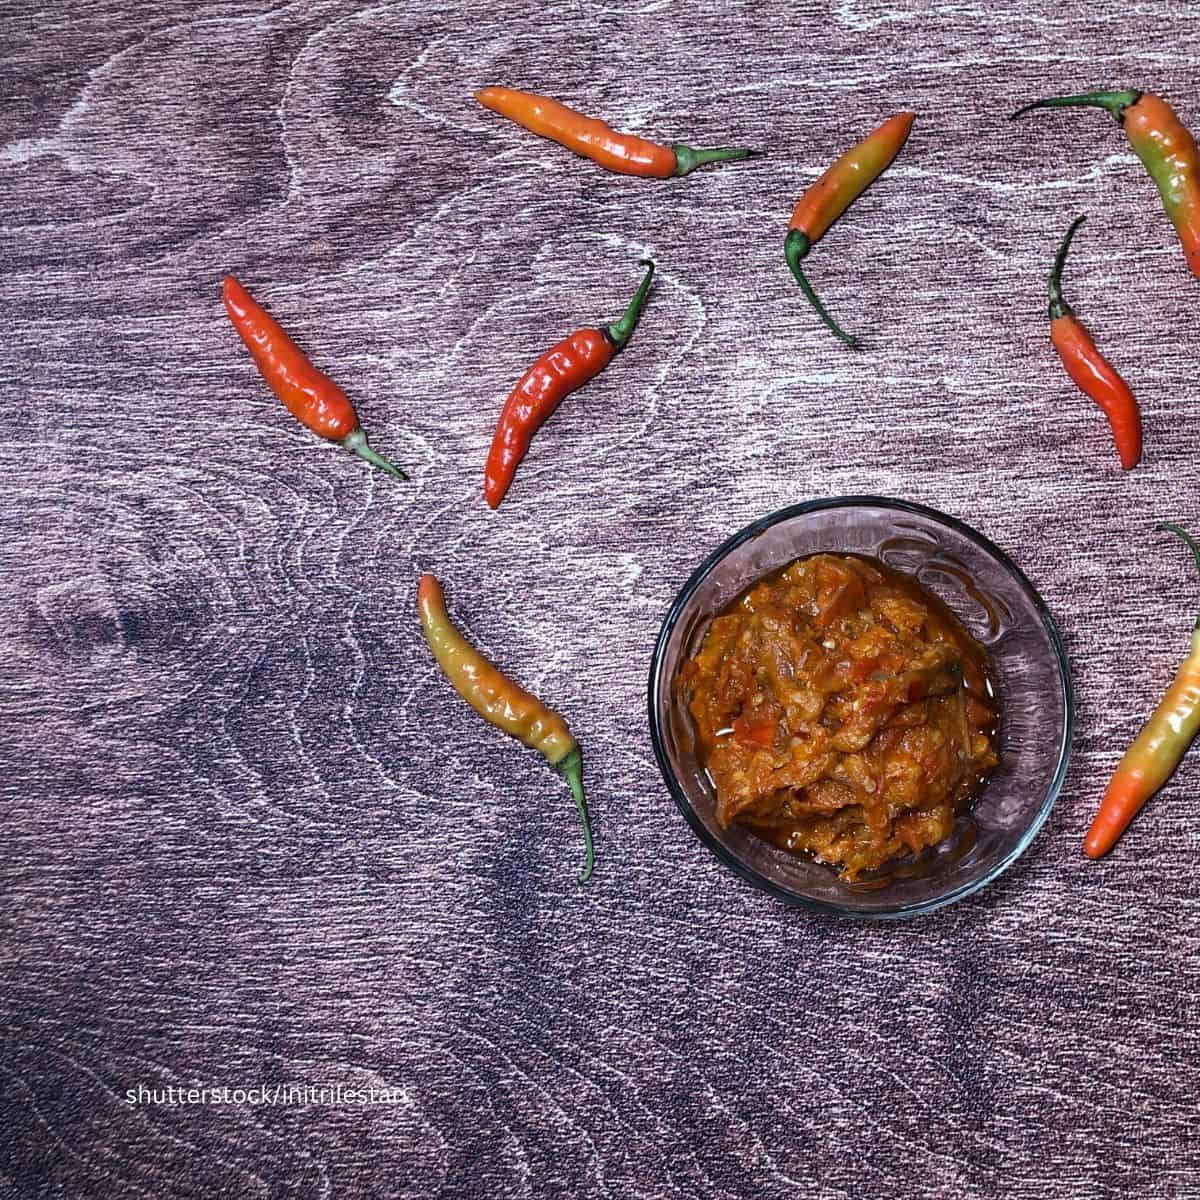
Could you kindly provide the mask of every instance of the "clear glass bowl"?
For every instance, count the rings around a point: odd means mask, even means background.
[[[700,840],[739,875],[789,903],[844,916],[896,918],[930,911],[967,896],[993,880],[1021,855],[1045,820],[1064,780],[1072,741],[1073,705],[1068,666],[1059,634],[1043,601],[1015,564],[991,542],[961,522],[918,504],[873,497],[844,497],[801,504],[774,513],[733,536],[698,568],[670,607],[656,645],[649,679],[649,716],[656,757],[669,790]],[[713,783],[697,758],[691,717],[671,687],[679,667],[698,647],[712,618],[757,579],[798,558],[820,552],[868,554],[911,576],[943,600],[987,651],[1000,706],[998,767],[945,842],[888,865],[870,879],[844,883],[832,867],[793,856],[736,825],[724,830],[716,820]]]

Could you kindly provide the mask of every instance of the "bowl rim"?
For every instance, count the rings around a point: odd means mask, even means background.
[[[648,705],[651,739],[659,770],[680,811],[702,844],[738,876],[788,905],[846,919],[877,920],[903,919],[936,911],[977,892],[998,878],[1025,852],[1043,826],[1061,790],[1069,764],[1074,736],[1075,705],[1068,658],[1057,625],[1040,594],[1009,555],[984,535],[958,519],[920,503],[871,495],[849,495],[802,502],[777,510],[734,533],[706,557],[683,585],[668,609],[654,647],[649,674]],[[657,702],[667,645],[687,603],[710,572],[739,546],[785,520],[827,509],[875,507],[922,516],[949,527],[993,556],[1028,594],[1054,649],[1064,709],[1063,731],[1055,771],[1037,812],[1013,848],[986,873],[930,900],[879,910],[861,910],[806,897],[778,885],[742,861],[711,834],[694,810],[667,758]]]

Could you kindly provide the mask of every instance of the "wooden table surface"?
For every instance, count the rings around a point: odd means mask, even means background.
[[[1200,527],[1197,404],[1200,296],[1145,172],[1102,112],[1003,118],[1023,98],[1110,85],[1161,91],[1199,127],[1200,18],[1194,5],[795,3],[259,3],[157,1],[0,6],[0,399],[0,785],[6,828],[0,874],[0,1191],[4,1196],[1103,1197],[1200,1195],[1196,764],[1193,756],[1107,861],[1085,862],[1079,844],[1106,777],[1182,658],[1200,592],[1188,555],[1152,527],[1166,517]],[[801,499],[864,491],[925,502],[970,522],[1014,555],[1060,621],[1077,685],[1078,733],[1066,789],[1028,854],[994,886],[949,910],[897,926],[841,923],[790,910],[737,880],[692,837],[658,778],[644,714],[648,658],[668,602],[703,555],[749,520]],[[579,830],[566,793],[537,758],[475,718],[434,669],[413,614],[420,570],[442,577],[456,618],[487,651],[563,710],[583,741],[600,864],[578,890]],[[648,253],[661,265],[649,308],[630,349],[546,426],[498,513],[481,501],[481,467],[500,402],[529,360],[574,327],[617,316]],[[470,94],[486,82],[535,88],[665,140],[768,147],[769,157],[661,183],[610,176],[480,109]],[[224,317],[218,289],[232,270],[351,393],[376,447],[412,470],[402,486],[309,435],[271,397]],[[795,197],[833,157],[894,110],[921,113],[904,156],[812,255],[812,278],[867,348],[850,354],[820,328],[783,267],[782,232]],[[1059,237],[1077,212],[1091,214],[1069,263],[1068,295],[1140,395],[1147,433],[1144,465],[1122,476],[1102,417],[1063,377],[1047,337],[1044,277]],[[138,1089],[218,1089],[203,1103],[138,1102]],[[281,1102],[219,1089],[339,1088]]]

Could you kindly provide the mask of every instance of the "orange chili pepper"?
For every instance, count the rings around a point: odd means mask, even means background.
[[[1066,370],[1076,385],[1104,411],[1108,418],[1123,468],[1129,471],[1137,464],[1141,456],[1142,437],[1140,411],[1136,399],[1128,386],[1097,348],[1089,332],[1062,297],[1061,276],[1067,253],[1074,236],[1086,219],[1081,215],[1071,225],[1060,246],[1049,279],[1049,309],[1052,341]]]
[[[583,791],[581,751],[563,718],[505,676],[474,647],[453,624],[446,609],[443,591],[434,575],[423,574],[418,585],[418,610],[425,636],[437,662],[456,691],[490,723],[538,751],[568,780],[583,826],[585,845],[585,865],[579,883],[586,882],[593,870],[594,856],[591,830]]]
[[[579,330],[544,353],[526,371],[510,393],[499,418],[485,467],[484,494],[489,507],[495,509],[504,497],[513,479],[517,467],[527,452],[534,434],[556,409],[563,399],[599,373],[626,344],[636,326],[655,271],[654,263],[643,259],[646,274],[621,318],[604,329],[590,328]]]
[[[715,162],[743,160],[755,156],[756,152],[746,149],[695,149],[682,144],[664,145],[635,136],[616,132],[603,121],[585,116],[553,99],[532,93],[501,87],[487,87],[476,93],[476,99],[485,107],[513,121],[534,133],[554,141],[581,156],[591,159],[609,171],[642,177],[661,178],[686,175],[699,167]]]
[[[820,318],[835,335],[852,348],[858,347],[858,339],[845,333],[834,321],[816,295],[800,265],[811,249],[846,210],[894,160],[908,138],[915,116],[913,112],[903,112],[889,119],[829,167],[821,177],[805,191],[793,211],[785,244],[785,258],[791,271]]]
[[[404,472],[378,454],[369,446],[352,404],[342,389],[313,365],[275,320],[261,308],[234,277],[226,276],[223,287],[224,305],[232,323],[253,357],[260,374],[291,413],[306,427],[325,439],[338,442],[363,459],[401,479],[409,478]]]
[[[1155,182],[1165,209],[1175,228],[1191,271],[1200,277],[1200,152],[1195,139],[1166,101],[1156,95],[1134,91],[1112,91],[1048,98],[1027,104],[1012,115],[1012,120],[1034,109],[1083,106],[1104,108],[1123,126],[1131,146]]]
[[[1109,784],[1096,816],[1086,836],[1084,850],[1090,858],[1097,858],[1110,851],[1139,810],[1168,780],[1200,729],[1200,623],[1199,619],[1193,629],[1189,652],[1165,696],[1121,760]],[[1166,523],[1157,527],[1177,534],[1188,546],[1199,569],[1200,565],[1200,547],[1188,533],[1177,525]]]

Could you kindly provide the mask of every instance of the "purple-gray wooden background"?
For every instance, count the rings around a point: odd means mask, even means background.
[[[572,3],[8,3],[0,6],[0,724],[0,1190],[5,1196],[986,1197],[1200,1196],[1196,758],[1186,765],[1107,862],[1085,862],[1080,838],[1109,772],[1183,655],[1200,585],[1182,548],[1152,530],[1160,517],[1200,524],[1200,297],[1146,175],[1103,113],[1004,117],[1024,97],[1108,85],[1160,90],[1200,127],[1200,7],[1125,3]],[[694,840],[658,780],[643,699],[650,648],[669,600],[702,556],[736,527],[790,502],[848,491],[921,500],[971,522],[1014,555],[1060,619],[1078,687],[1079,731],[1066,791],[1023,862],[975,899],[900,927],[841,924],[787,909],[736,880]],[[576,889],[580,834],[566,793],[537,758],[479,722],[435,672],[413,615],[419,570],[442,576],[455,614],[482,646],[565,713],[584,744],[600,864],[590,887]],[[661,265],[652,301],[630,349],[546,426],[499,513],[481,500],[482,464],[499,404],[531,357],[577,326],[616,316],[650,253]],[[353,396],[376,447],[413,471],[401,486],[305,433],[270,396],[223,316],[218,287],[234,270]],[[632,130],[674,140],[769,147],[766,159],[661,183],[610,176],[477,108],[470,93],[487,82],[541,89]],[[795,197],[828,161],[894,110],[921,113],[903,158],[812,255],[812,278],[868,349],[850,354],[819,328],[782,264],[782,232]],[[1141,395],[1145,465],[1123,477],[1101,416],[1066,383],[1047,339],[1043,278],[1059,237],[1075,213],[1091,213],[1068,268],[1068,294]],[[397,1088],[389,1105],[129,1105],[128,1089],[268,1084]]]

